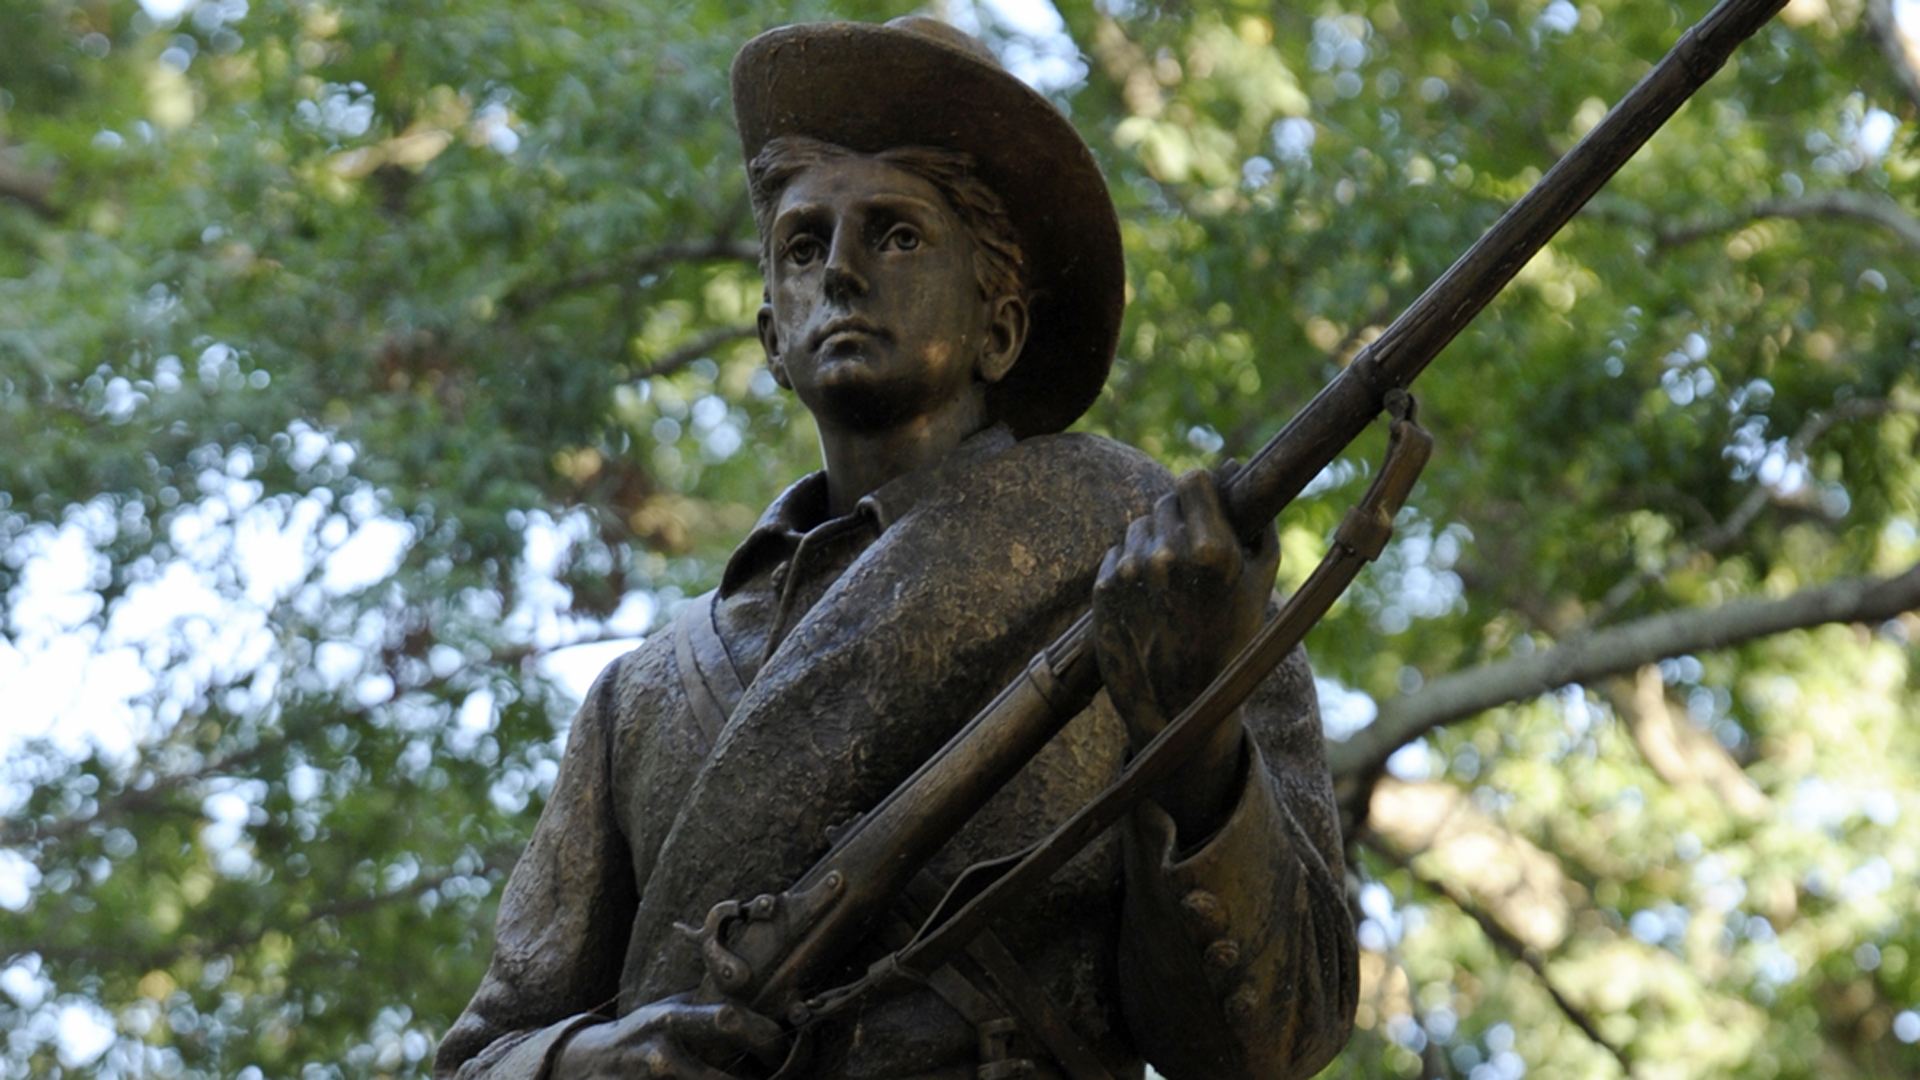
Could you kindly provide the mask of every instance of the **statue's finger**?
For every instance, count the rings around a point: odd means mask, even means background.
[[[1202,470],[1193,470],[1181,477],[1176,489],[1181,505],[1182,516],[1190,530],[1203,524],[1211,526],[1225,526],[1226,519],[1219,493],[1211,475]]]
[[[1157,535],[1156,522],[1152,516],[1142,516],[1131,521],[1127,530],[1124,553],[1119,565],[1120,572],[1125,576],[1135,576],[1141,569],[1142,561],[1155,546]]]
[[[786,1036],[780,1024],[763,1015],[735,1004],[721,1005],[715,1018],[715,1027],[722,1034],[738,1040],[745,1045],[755,1047],[771,1046],[782,1042]]]
[[[1175,490],[1164,495],[1155,503],[1152,514],[1153,527],[1156,541],[1156,554],[1184,550],[1188,540],[1180,489],[1177,484]]]
[[[663,1013],[650,1028],[656,1032],[664,1032],[676,1040],[712,1046],[717,1040],[716,1036],[724,1030],[722,1018],[726,1010],[735,1007],[721,1004],[680,1004]]]
[[[776,1023],[735,1004],[677,1004],[658,1015],[648,1025],[648,1037],[637,1049],[649,1075],[684,1080],[735,1080],[733,1075],[711,1065],[708,1061],[745,1060],[754,1049],[775,1045],[784,1035]]]
[[[659,1080],[738,1080],[735,1076],[709,1065],[671,1039],[662,1038],[652,1042],[644,1051],[644,1060],[648,1075]]]
[[[1195,470],[1182,477],[1177,490],[1182,504],[1182,514],[1195,558],[1217,570],[1228,570],[1241,558],[1242,545],[1226,518],[1212,475],[1200,470]]]

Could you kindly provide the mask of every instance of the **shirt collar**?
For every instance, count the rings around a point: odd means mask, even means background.
[[[1015,440],[1007,426],[997,424],[966,438],[945,458],[895,478],[861,499],[856,506],[855,513],[870,513],[880,529],[884,530],[911,510],[929,492],[942,485],[955,471],[968,469],[1012,446]]]
[[[796,482],[778,496],[729,559],[718,590],[722,600],[734,593],[764,567],[788,557],[807,533],[827,523],[828,488],[826,472],[817,470]],[[872,522],[876,533],[886,529],[906,514],[957,468],[968,468],[1012,446],[1016,440],[1005,425],[994,425],[967,438],[943,459],[895,478],[861,499],[845,518],[864,517]]]

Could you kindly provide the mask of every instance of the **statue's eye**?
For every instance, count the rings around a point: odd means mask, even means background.
[[[911,251],[918,248],[922,241],[920,234],[909,225],[896,225],[884,237],[880,246],[882,251]]]
[[[818,238],[805,234],[801,234],[791,238],[786,242],[783,253],[785,261],[791,265],[800,266],[811,265],[824,257],[824,246]]]

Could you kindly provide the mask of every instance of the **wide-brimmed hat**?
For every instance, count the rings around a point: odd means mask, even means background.
[[[1124,305],[1124,266],[1117,219],[1103,176],[1072,124],[1047,99],[1008,73],[980,41],[935,19],[909,16],[883,24],[822,23],[787,26],[758,35],[742,48],[732,66],[733,99],[745,159],[751,161],[772,138],[804,135],[866,154],[911,145],[962,151],[975,158],[978,176],[1003,200],[1024,250],[1033,297],[1028,341],[1014,369],[988,392],[991,414],[1022,437],[1061,430],[1082,414],[1098,395],[1112,363]]]

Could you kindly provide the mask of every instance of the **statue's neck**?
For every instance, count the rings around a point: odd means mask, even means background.
[[[966,439],[988,426],[983,393],[955,402],[956,407],[914,417],[909,421],[881,429],[865,430],[820,424],[820,439],[828,486],[830,516],[846,515],[863,498],[895,478],[945,459]]]

